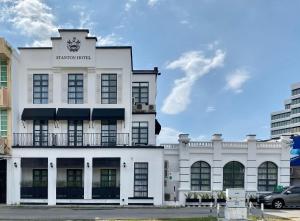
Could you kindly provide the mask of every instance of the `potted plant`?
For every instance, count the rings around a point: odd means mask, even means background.
[[[209,193],[204,193],[200,194],[201,198],[201,202],[204,203],[208,203],[213,202],[213,198],[211,194]]]
[[[199,203],[199,201],[198,194],[196,193],[189,192],[185,194],[187,204],[188,203]]]
[[[249,202],[256,203],[257,203],[257,198],[256,194],[251,194],[249,197]]]
[[[226,195],[224,191],[221,191],[217,193],[217,203],[225,203],[226,201]]]

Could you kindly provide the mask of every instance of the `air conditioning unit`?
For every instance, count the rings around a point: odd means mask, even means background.
[[[134,106],[133,110],[135,111],[133,112],[146,112],[147,110],[147,105],[143,103],[136,103]]]
[[[156,110],[156,106],[152,104],[151,104],[147,106],[149,107],[148,108],[149,112],[155,112]]]

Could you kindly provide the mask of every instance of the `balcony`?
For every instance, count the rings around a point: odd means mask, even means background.
[[[13,133],[13,146],[16,147],[100,147],[123,146],[129,146],[129,133],[86,133],[74,135],[74,133],[45,133],[41,134],[25,133]]]
[[[8,108],[9,106],[8,88],[4,87],[1,87],[0,90],[0,108]]]

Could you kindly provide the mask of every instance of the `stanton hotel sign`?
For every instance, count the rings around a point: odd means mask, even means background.
[[[67,49],[71,52],[78,52],[80,48],[81,43],[80,40],[76,39],[76,37],[73,37],[73,39],[67,41]],[[91,60],[91,56],[87,56],[65,55],[61,56],[59,55],[55,57],[57,58],[55,59],[60,60]]]
[[[56,59],[59,60],[91,60],[91,56],[56,56]]]

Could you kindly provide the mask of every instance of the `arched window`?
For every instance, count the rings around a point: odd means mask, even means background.
[[[244,174],[245,170],[243,164],[239,163],[241,162],[234,161],[230,161],[232,162],[228,162],[223,168],[223,189],[225,190],[228,188],[244,188]]]
[[[268,161],[267,161],[263,163],[258,167],[258,191],[273,191],[274,189],[277,185],[278,174],[278,170],[277,165],[272,162]]]
[[[195,162],[191,167],[191,190],[194,191],[209,191],[211,187],[211,168],[209,164],[203,161],[197,161],[199,162]]]

